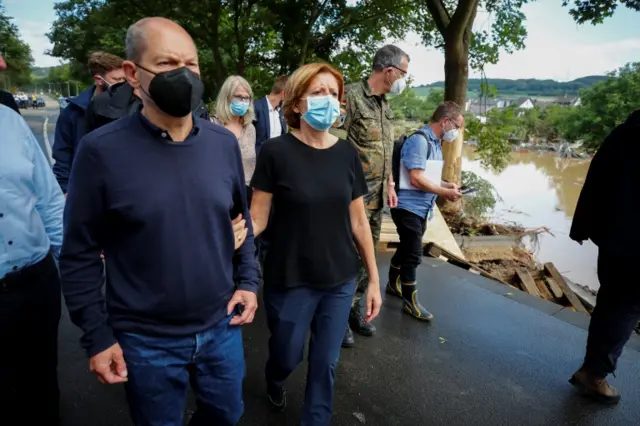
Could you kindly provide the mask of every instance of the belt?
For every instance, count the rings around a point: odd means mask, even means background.
[[[0,293],[9,293],[16,286],[22,283],[31,281],[32,279],[41,275],[45,271],[53,265],[55,267],[52,255],[50,251],[44,258],[35,264],[24,267],[16,271],[13,271],[0,278]]]

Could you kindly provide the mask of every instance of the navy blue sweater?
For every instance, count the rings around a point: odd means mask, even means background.
[[[250,224],[240,150],[236,139],[229,130],[197,118],[194,129],[184,142],[172,142],[168,134],[152,124],[138,112],[102,127],[82,138],[71,172],[64,222],[65,227],[60,269],[64,293],[72,321],[85,331],[81,341],[89,356],[99,353],[116,342],[117,331],[164,336],[183,336],[209,329],[226,316],[226,307],[236,288],[258,292],[259,270],[256,258],[252,227],[243,246],[235,252],[231,219],[241,212]],[[102,263],[99,257],[103,249],[106,261],[106,306],[102,291]]]

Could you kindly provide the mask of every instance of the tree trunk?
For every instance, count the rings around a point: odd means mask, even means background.
[[[468,62],[469,52],[468,45],[462,41],[459,42],[455,41],[450,43],[445,43],[445,90],[444,97],[445,101],[452,101],[465,108],[468,83]]]
[[[451,37],[454,39],[449,42],[445,43],[445,89],[444,100],[456,102],[461,108],[465,109],[468,83],[468,68],[469,46],[464,37]],[[460,186],[461,182],[462,150],[464,138],[464,125],[460,130],[458,138],[453,142],[444,142],[442,146],[444,164],[442,175],[442,180]],[[447,202],[442,196],[439,200],[439,204],[442,210],[456,212],[461,210],[461,202]]]

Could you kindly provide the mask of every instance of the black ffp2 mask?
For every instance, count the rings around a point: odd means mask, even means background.
[[[198,75],[186,67],[183,67],[160,73],[156,73],[136,64],[140,68],[154,75],[150,83],[148,95],[163,112],[174,117],[184,117],[188,115],[198,107],[202,99],[204,92],[204,85]]]

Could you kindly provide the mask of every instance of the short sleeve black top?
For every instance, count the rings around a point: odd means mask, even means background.
[[[345,283],[357,277],[358,259],[351,226],[350,205],[352,201],[366,194],[368,190],[358,152],[348,141],[340,140],[328,149],[316,149],[304,143],[290,133],[270,140],[262,147],[251,182],[252,187],[272,194],[273,213],[269,223],[269,245],[263,271],[265,285],[271,285],[287,288],[305,286],[328,288]]]

